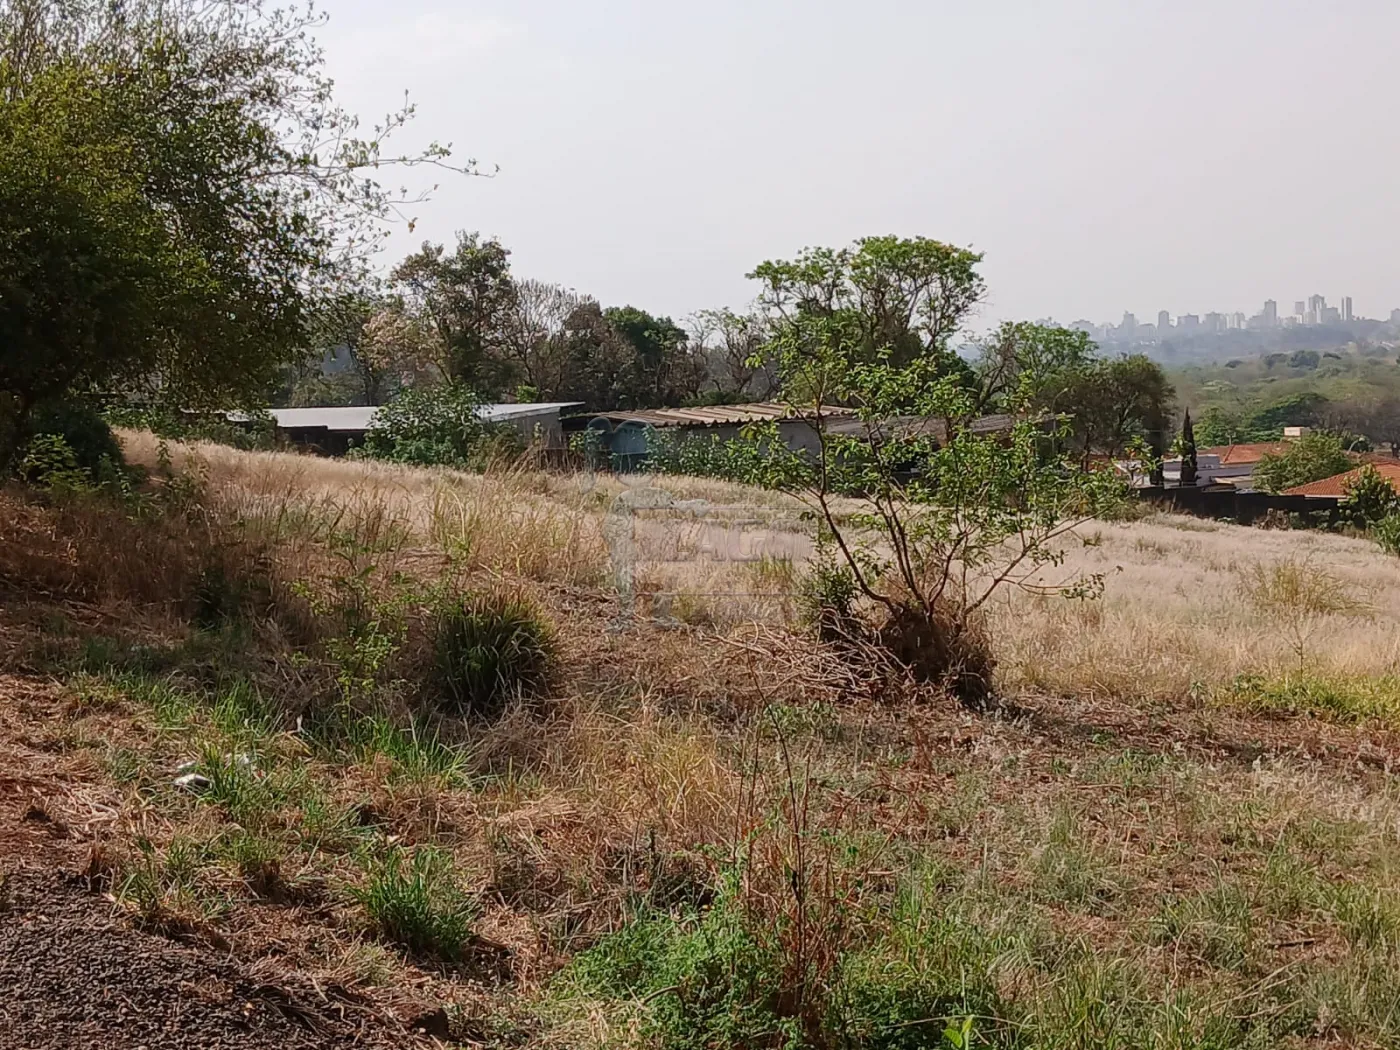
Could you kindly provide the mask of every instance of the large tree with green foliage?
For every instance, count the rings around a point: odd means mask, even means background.
[[[610,307],[603,312],[606,320],[631,349],[629,366],[619,380],[613,399],[619,407],[640,408],[674,405],[696,394],[703,382],[703,367],[699,358],[691,354],[687,333],[668,317],[659,317],[632,306]]]
[[[955,375],[970,385],[972,370],[951,348],[952,337],[963,328],[985,293],[985,284],[976,269],[982,255],[928,238],[864,237],[845,249],[812,248],[790,261],[766,261],[749,276],[761,282],[759,306],[783,327],[783,340],[795,345],[807,345],[815,357],[833,348],[852,363],[882,363],[899,367],[916,360],[933,365],[940,375]],[[789,384],[805,382],[798,372],[785,378]]]
[[[441,367],[449,382],[466,385],[486,397],[496,397],[511,389],[521,376],[511,351],[517,316],[517,289],[510,270],[509,251],[499,240],[461,231],[454,249],[449,254],[443,246],[425,242],[420,251],[405,258],[391,274],[412,308],[430,320],[436,330],[441,351]]]
[[[372,247],[376,225],[392,213],[396,201],[373,178],[374,168],[393,163],[440,163],[445,153],[435,147],[416,157],[391,158],[382,152],[383,138],[411,115],[405,109],[362,138],[353,119],[335,106],[313,35],[317,17],[244,0],[140,0],[108,5],[49,0],[0,0],[0,342],[0,459],[10,459],[35,404],[74,392],[138,390],[181,407],[213,407],[257,400],[276,384],[281,367],[304,350],[309,307]]]
[[[1266,492],[1279,493],[1291,488],[1344,473],[1355,465],[1346,452],[1341,440],[1333,435],[1319,432],[1310,434],[1290,443],[1282,453],[1264,455],[1253,471],[1253,480],[1256,487]]]
[[[1137,441],[1143,441],[1158,457],[1165,450],[1174,402],[1174,390],[1160,366],[1142,354],[1095,360],[1076,374],[1057,403],[1060,411],[1067,412],[1069,440],[1083,458],[1099,452],[1113,457],[1122,455]]]

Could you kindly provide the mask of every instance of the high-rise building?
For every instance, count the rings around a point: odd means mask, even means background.
[[[1248,320],[1247,316],[1244,312],[1238,311],[1231,314],[1227,319],[1227,327],[1231,329],[1245,329],[1248,324]]]
[[[1120,326],[1121,333],[1126,336],[1135,337],[1138,329],[1138,323],[1134,314],[1125,310]]]
[[[1278,323],[1278,319],[1277,302],[1271,299],[1265,301],[1262,314],[1264,327],[1269,328],[1277,327]]]
[[[1301,321],[1305,316],[1307,307],[1305,301],[1300,300],[1295,302],[1293,316]]]
[[[1341,311],[1336,307],[1324,307],[1319,323],[1333,325],[1341,323]]]
[[[1210,333],[1217,333],[1225,330],[1226,326],[1226,316],[1218,312],[1210,312],[1205,315],[1203,319],[1205,330]]]
[[[1353,304],[1351,296],[1346,296],[1342,298],[1341,313],[1341,321],[1350,323],[1353,319]]]
[[[1170,313],[1165,310],[1159,311],[1157,322],[1157,333],[1159,338],[1161,338],[1170,332],[1172,325]]]
[[[1200,320],[1199,316],[1192,314],[1179,315],[1177,321],[1177,327],[1184,332],[1193,332],[1199,329],[1200,325]]]
[[[1315,294],[1309,297],[1307,304],[1307,311],[1306,316],[1308,324],[1316,325],[1325,323],[1325,312],[1327,308],[1325,296]]]

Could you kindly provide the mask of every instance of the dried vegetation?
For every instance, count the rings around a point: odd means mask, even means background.
[[[447,1006],[454,1037],[471,1044],[584,1046],[1061,1047],[1387,1046],[1400,1044],[1400,798],[1387,771],[1397,751],[1400,568],[1362,541],[1163,518],[1079,529],[1067,569],[1107,574],[1102,600],[1014,596],[989,611],[999,709],[983,715],[876,683],[815,643],[799,623],[807,535],[796,509],[774,495],[672,478],[659,498],[617,481],[516,470],[477,476],[204,447],[172,450],[169,480],[149,437],[126,434],[129,456],[152,467],[164,492],[123,508],[93,500],[0,495],[0,776],[13,778],[26,804],[0,822],[0,845],[78,867],[147,925],[359,993],[389,1014],[409,997]]]

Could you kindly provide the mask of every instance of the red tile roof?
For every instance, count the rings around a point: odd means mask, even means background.
[[[1245,444],[1235,444],[1204,449],[1200,453],[1218,456],[1220,465],[1240,465],[1257,463],[1267,454],[1281,454],[1288,449],[1290,442],[1276,442]]]
[[[1282,494],[1322,497],[1343,497],[1365,467],[1358,468],[1321,480],[1288,489]],[[1382,478],[1390,483],[1393,488],[1400,492],[1400,463],[1367,464],[1373,467]]]

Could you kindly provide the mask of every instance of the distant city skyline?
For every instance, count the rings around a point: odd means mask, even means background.
[[[1126,309],[1119,321],[1095,322],[1082,318],[1070,323],[1069,327],[1084,331],[1102,342],[1135,342],[1159,340],[1172,334],[1191,335],[1216,334],[1234,330],[1266,331],[1280,328],[1334,326],[1369,320],[1378,323],[1388,323],[1384,318],[1367,318],[1355,314],[1352,296],[1342,296],[1339,304],[1333,306],[1323,294],[1315,293],[1304,299],[1294,300],[1292,314],[1280,316],[1276,299],[1266,299],[1257,313],[1247,314],[1242,311],[1173,314],[1167,310],[1158,310],[1155,322],[1139,320],[1134,312]],[[1389,324],[1400,324],[1400,307],[1389,311]]]

